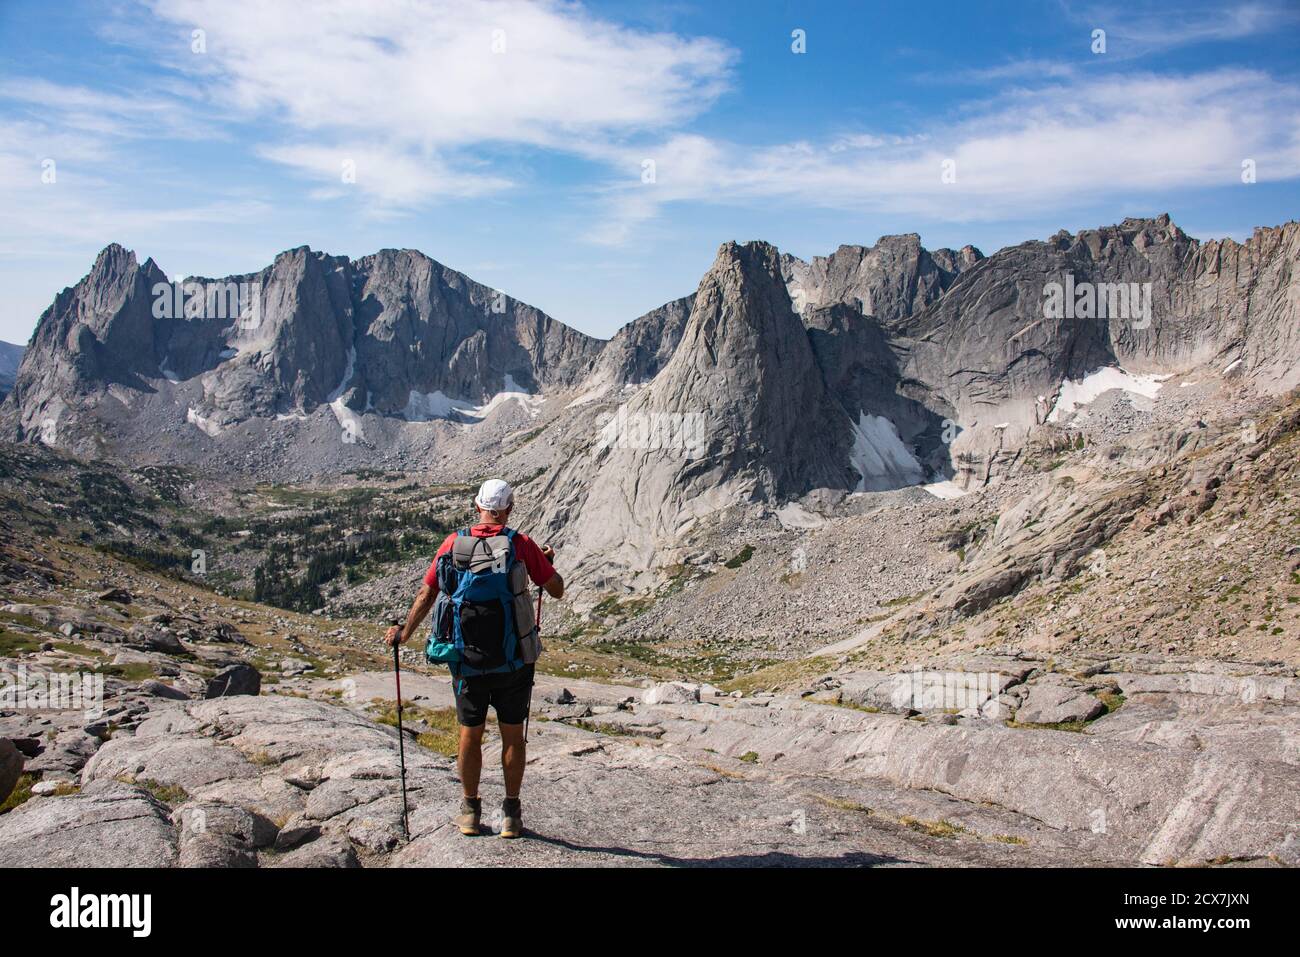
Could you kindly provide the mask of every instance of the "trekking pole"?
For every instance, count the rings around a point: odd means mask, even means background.
[[[536,617],[536,627],[539,643],[540,641],[542,601],[543,597],[543,590],[541,586],[538,586],[538,593]],[[531,712],[531,695],[535,681],[535,677],[530,683],[526,716],[525,723],[525,744],[527,744]]]
[[[408,843],[410,842],[406,782],[406,770],[404,752],[404,734],[402,716],[402,701],[400,679],[400,644],[393,644],[393,653],[397,702],[397,723],[399,734],[399,752],[402,799],[402,823],[404,839]],[[390,623],[397,626],[396,620]]]

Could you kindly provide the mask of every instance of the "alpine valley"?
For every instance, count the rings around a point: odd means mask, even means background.
[[[1162,215],[1000,249],[925,249],[913,233],[803,261],[762,242],[724,242],[696,288],[598,340],[410,249],[350,259],[297,247],[254,274],[173,282],[153,260],[112,244],[42,315],[28,346],[0,349],[0,651],[7,674],[101,676],[104,713],[0,708],[0,862],[249,866],[510,863],[1300,864],[1300,222],[1257,229],[1248,241],[1196,241]],[[442,536],[467,522],[473,487],[489,475],[511,481],[519,503],[512,523],[553,546],[572,594],[548,606],[528,773],[538,808],[529,825],[556,838],[516,849],[459,840],[445,822],[454,771],[450,682],[409,645],[411,844],[401,842],[391,675],[379,636],[386,618],[404,612]],[[619,806],[574,812],[595,788],[620,795]]]

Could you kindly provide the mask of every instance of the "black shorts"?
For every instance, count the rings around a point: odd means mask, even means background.
[[[457,715],[460,725],[467,727],[478,727],[485,724],[489,705],[495,710],[499,724],[523,724],[528,713],[535,668],[532,664],[514,672],[453,679]]]

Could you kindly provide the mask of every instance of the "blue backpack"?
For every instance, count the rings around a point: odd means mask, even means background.
[[[426,658],[432,663],[446,663],[456,678],[511,672],[535,662],[542,651],[529,591],[527,570],[515,553],[515,530],[504,527],[499,535],[475,538],[467,528],[459,530],[450,550],[438,557],[435,569],[439,591],[433,610],[433,627],[426,646]]]

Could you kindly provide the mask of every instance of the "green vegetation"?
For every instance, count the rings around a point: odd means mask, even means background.
[[[898,819],[899,824],[910,829],[933,837],[954,839],[963,834],[969,833],[967,829],[946,820],[930,821],[905,816]]]
[[[120,665],[104,664],[96,666],[93,671],[106,677],[112,677],[133,682],[145,681],[156,677],[156,667],[150,662],[134,662]]]
[[[630,737],[637,736],[637,731],[630,727],[613,723],[597,721],[589,719],[575,719],[564,720],[565,724],[595,733],[610,736],[621,736]]]
[[[32,774],[22,774],[17,781],[13,790],[0,806],[0,814],[4,814],[18,807],[31,798],[32,794],[31,788],[37,782]]]
[[[759,755],[753,751],[747,751],[739,756],[738,758],[741,762],[755,764],[759,762]]]
[[[403,703],[402,714],[403,724],[407,730],[417,729],[422,725],[427,729],[417,732],[415,739],[422,747],[448,757],[455,757],[458,751],[459,725],[454,708],[431,709]],[[377,701],[375,705],[374,718],[377,722],[393,727],[397,727],[397,709],[395,701]]]
[[[924,591],[912,594],[900,596],[879,603],[882,608],[891,608],[913,603],[924,595]]]
[[[96,550],[121,559],[144,570],[179,576],[191,569],[191,550],[195,548],[206,550],[206,543],[196,537],[192,543],[186,542],[182,550],[174,551],[143,544],[133,540],[118,540],[95,544]]]
[[[778,687],[786,687],[818,677],[834,667],[835,658],[822,656],[788,661],[754,662],[748,663],[751,670],[716,684],[724,691],[740,691],[744,693],[752,693]]]
[[[520,448],[538,437],[541,433],[545,431],[546,426],[541,426],[530,431],[521,437],[515,446],[516,449]]]
[[[813,796],[820,802],[828,806],[841,810],[871,815],[872,809],[857,802],[842,798],[831,796],[817,794]]]
[[[837,701],[830,701],[824,702],[849,709],[871,714],[877,714],[881,713],[879,708],[872,706],[862,705],[854,701],[841,699]]]
[[[13,657],[20,654],[38,651],[40,650],[41,640],[33,636],[5,630],[0,630],[0,657]]]
[[[264,559],[254,568],[251,600],[291,610],[308,613],[326,604],[320,587],[344,578],[350,585],[366,580],[390,564],[432,555],[444,537],[464,522],[461,508],[434,505],[413,485],[410,500],[381,495],[379,489],[362,487],[327,493],[271,486],[258,491],[275,502],[293,507],[290,514],[277,514],[241,521],[217,517],[207,520],[204,531],[239,537],[238,549],[264,552]]]
[[[621,620],[625,620],[636,617],[644,612],[656,599],[650,595],[626,599],[622,599],[615,595],[609,595],[593,607],[591,614],[597,618],[613,618]]]
[[[1102,702],[1106,708],[1105,714],[1110,714],[1118,710],[1125,703],[1125,697],[1117,686],[1097,692],[1096,695]]]
[[[750,545],[745,545],[738,554],[724,563],[726,568],[733,569],[738,569],[751,559],[754,553],[754,548]]]
[[[131,775],[120,775],[117,780],[123,783],[140,787],[148,791],[159,801],[170,806],[174,806],[183,803],[189,799],[188,793],[182,786],[175,784],[167,784],[146,778],[138,779]]]
[[[668,675],[704,680],[714,685],[735,680],[737,675],[744,670],[760,669],[778,663],[776,659],[747,660],[739,661],[731,659],[724,651],[675,655],[658,643],[620,640],[598,640],[590,647],[601,654],[625,660],[631,659]]]
[[[1222,592],[1216,600],[1217,602],[1222,603],[1226,602],[1232,597],[1242,593],[1244,589],[1240,583],[1232,585]]]

